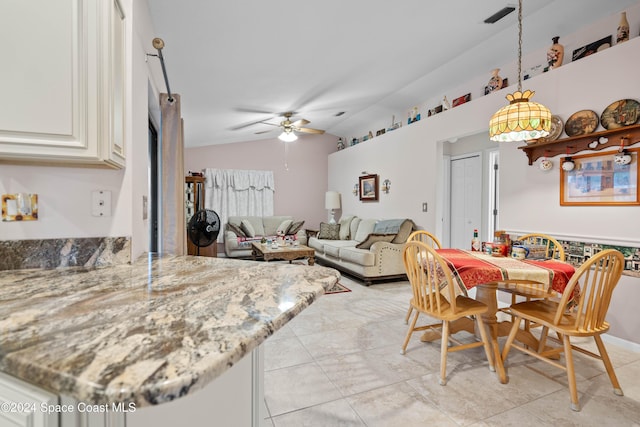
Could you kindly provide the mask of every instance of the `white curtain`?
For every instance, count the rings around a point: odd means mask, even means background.
[[[272,216],[274,209],[274,195],[275,189],[273,171],[238,170],[206,168],[204,172],[206,180],[205,203],[205,208],[212,209],[219,215],[222,225],[226,224],[229,216]],[[218,237],[219,242],[223,242],[223,228]]]

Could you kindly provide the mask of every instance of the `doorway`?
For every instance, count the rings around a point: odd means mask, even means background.
[[[158,229],[159,219],[159,198],[158,186],[159,180],[159,157],[158,134],[157,130],[151,119],[149,119],[148,130],[148,144],[149,166],[148,170],[149,190],[149,251],[153,253],[159,252],[159,233]]]
[[[481,230],[482,218],[483,190],[482,185],[483,181],[482,172],[482,153],[472,153],[464,155],[451,157],[450,170],[450,230],[451,248],[469,249],[474,230]]]

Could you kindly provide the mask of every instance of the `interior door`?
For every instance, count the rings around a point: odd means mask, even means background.
[[[479,153],[452,157],[451,162],[450,236],[451,248],[470,249],[474,229],[481,231],[482,217],[482,185],[483,181],[481,157]]]

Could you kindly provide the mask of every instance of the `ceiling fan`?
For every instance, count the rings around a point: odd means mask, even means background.
[[[293,112],[286,112],[282,115],[284,119],[280,124],[274,124],[266,122],[260,122],[267,125],[279,127],[283,130],[282,134],[277,137],[281,140],[287,142],[295,141],[297,138],[296,132],[315,134],[324,134],[324,130],[302,127],[311,122],[302,118],[294,122],[291,121],[291,117],[293,116]],[[262,131],[260,132],[255,132],[258,134],[267,132],[269,131]]]

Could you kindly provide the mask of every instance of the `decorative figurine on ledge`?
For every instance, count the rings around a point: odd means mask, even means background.
[[[557,68],[561,66],[563,61],[564,53],[564,46],[559,43],[559,35],[552,38],[553,43],[547,53],[547,57],[548,67],[549,70]]]

